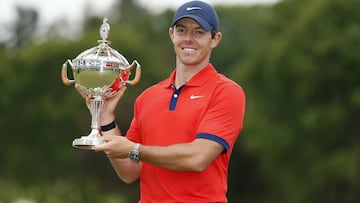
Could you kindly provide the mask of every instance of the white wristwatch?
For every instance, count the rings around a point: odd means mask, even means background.
[[[135,162],[139,162],[140,160],[140,147],[141,145],[137,143],[138,144],[135,144],[133,148],[129,153],[129,157],[131,161]]]

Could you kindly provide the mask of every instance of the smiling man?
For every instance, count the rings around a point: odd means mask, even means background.
[[[176,67],[170,77],[147,89],[138,97],[134,105],[134,116],[126,136],[121,136],[121,132],[115,123],[115,109],[125,91],[125,87],[119,95],[108,100],[100,118],[101,119],[103,139],[107,142],[95,148],[95,150],[105,152],[121,180],[130,183],[140,178],[140,203],[161,203],[182,202],[190,203],[227,202],[227,182],[229,161],[235,143],[242,129],[245,110],[245,96],[241,87],[237,84],[216,71],[210,60],[212,51],[222,39],[222,35],[219,31],[219,19],[214,9],[206,3],[198,1],[191,1],[181,6],[176,12],[169,29],[169,35],[173,44],[176,57]]]

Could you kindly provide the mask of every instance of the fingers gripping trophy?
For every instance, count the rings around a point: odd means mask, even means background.
[[[141,75],[141,66],[135,59],[130,65],[124,56],[109,46],[110,42],[107,40],[110,29],[107,18],[105,17],[100,28],[100,32],[101,40],[98,40],[99,45],[84,51],[78,55],[75,59],[71,60],[68,59],[62,66],[61,76],[63,84],[67,86],[74,84],[76,85],[79,92],[86,97],[90,97],[89,107],[92,119],[91,126],[91,131],[89,135],[75,139],[72,143],[73,147],[84,149],[93,149],[95,146],[103,143],[101,136],[99,120],[101,112],[107,98],[114,96],[127,84],[129,84],[133,86],[139,83]],[[70,65],[72,71],[73,79],[68,79],[68,65]],[[135,75],[132,80],[129,80],[129,76],[134,68],[136,68]]]

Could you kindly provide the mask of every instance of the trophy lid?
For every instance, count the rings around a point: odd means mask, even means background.
[[[101,40],[98,40],[99,45],[95,47],[86,50],[81,53],[72,61],[75,67],[76,68],[85,69],[89,69],[93,68],[98,69],[104,69],[108,68],[113,69],[125,69],[129,64],[125,57],[117,51],[113,49],[109,46],[110,42],[107,39],[109,34],[110,28],[107,17],[104,16],[103,23],[100,28],[100,32]]]

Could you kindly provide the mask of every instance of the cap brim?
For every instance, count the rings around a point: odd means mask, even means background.
[[[174,20],[173,24],[172,22],[172,26],[173,26],[180,20],[184,18],[190,18],[194,20],[206,31],[211,31],[213,28],[207,21],[200,17],[196,15],[184,15]]]

